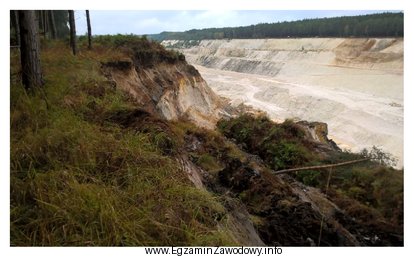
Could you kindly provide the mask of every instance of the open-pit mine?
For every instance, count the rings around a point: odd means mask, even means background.
[[[234,107],[242,103],[264,111],[274,120],[290,119],[327,122],[330,136],[341,148],[357,152],[364,148],[378,147],[398,158],[398,167],[403,167],[403,114],[404,110],[403,95],[403,39],[389,38],[304,38],[300,39],[288,38],[286,39],[250,39],[185,41],[162,41],[165,46],[175,48],[184,53],[188,62],[194,64],[208,84],[218,95],[228,98]]]

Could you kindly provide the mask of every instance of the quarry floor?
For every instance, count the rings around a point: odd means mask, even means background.
[[[294,73],[274,77],[207,68],[199,65],[194,65],[209,85],[218,95],[228,98],[234,106],[243,103],[267,112],[272,119],[279,121],[289,118],[312,121],[321,121],[328,124],[329,135],[341,148],[357,152],[365,148],[370,148],[375,145],[392,154],[398,159],[397,167],[401,168],[403,164],[403,115],[404,111],[403,100],[403,78],[402,73],[394,70],[379,70],[336,66],[324,67],[323,73],[304,71],[298,71]]]

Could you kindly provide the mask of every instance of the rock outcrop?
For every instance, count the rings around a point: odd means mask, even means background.
[[[317,122],[300,121],[295,123],[300,126],[303,130],[305,133],[305,137],[309,139],[310,140],[317,142],[320,149],[324,149],[327,151],[339,151],[341,150],[333,140],[328,138],[328,125],[325,123],[321,122]]]

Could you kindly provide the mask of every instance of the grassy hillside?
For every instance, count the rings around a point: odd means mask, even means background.
[[[296,124],[288,120],[281,124],[276,124],[265,117],[254,117],[250,115],[243,115],[237,118],[229,120],[222,120],[218,125],[221,132],[228,137],[233,138],[247,151],[261,157],[272,170],[337,163],[371,157],[370,161],[348,166],[334,168],[328,192],[328,197],[351,216],[369,222],[385,220],[402,230],[403,222],[403,170],[395,170],[389,166],[393,161],[392,157],[388,154],[375,147],[370,151],[365,150],[360,153],[339,152],[333,151],[324,152],[319,150],[315,143],[304,137],[304,131]],[[318,187],[325,192],[328,178],[327,171],[307,170],[290,174],[296,179],[310,186]]]
[[[173,141],[164,131],[148,127],[138,130],[127,126],[121,122],[127,113],[136,113],[139,108],[127,96],[115,89],[100,72],[101,61],[123,59],[125,51],[121,49],[125,42],[118,45],[106,46],[96,44],[93,51],[86,51],[86,46],[76,58],[70,54],[70,49],[61,43],[43,41],[41,57],[46,82],[44,88],[35,92],[26,92],[19,79],[19,61],[17,52],[11,52],[11,207],[11,245],[217,245],[236,244],[227,233],[224,208],[215,196],[205,191],[196,189],[189,180],[174,157],[165,150]],[[135,43],[150,44],[144,40]]]
[[[101,71],[103,63],[114,62],[132,57],[140,61],[142,67],[166,62],[171,64],[184,59],[179,53],[167,51],[158,44],[142,38],[116,36],[96,38],[94,49],[89,52],[81,39],[80,55],[73,57],[69,48],[60,42],[42,42],[41,59],[46,85],[37,91],[26,91],[20,81],[18,52],[11,52],[11,150],[10,219],[11,246],[131,246],[154,245],[233,245],[257,242],[272,245],[307,245],[310,237],[315,243],[320,236],[321,245],[355,245],[355,240],[363,245],[401,245],[403,241],[403,172],[387,167],[389,158],[380,151],[358,154],[325,151],[306,137],[304,131],[290,120],[277,125],[266,117],[245,115],[219,122],[217,131],[202,129],[184,120],[169,122],[145,111],[128,95],[119,90]],[[361,165],[335,170],[327,197],[343,210],[333,212],[329,221],[322,227],[323,235],[319,236],[323,212],[298,196],[297,190],[302,191],[290,178],[274,176],[272,170],[301,166],[330,163],[359,158],[366,155],[377,159]],[[297,180],[324,190],[327,176],[321,171],[305,171],[291,175]],[[204,185],[197,188],[188,177],[188,169],[199,169]],[[343,236],[350,232],[356,239],[343,241]],[[325,195],[318,193],[319,197],[326,202]]]

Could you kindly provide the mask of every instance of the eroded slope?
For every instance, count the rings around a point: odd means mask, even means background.
[[[232,100],[233,105],[237,105],[242,102],[265,111],[274,119],[282,121],[287,118],[294,118],[326,122],[329,126],[330,135],[340,146],[356,151],[377,145],[399,158],[399,167],[403,162],[403,40],[390,38],[378,39],[304,38],[306,39],[268,39],[246,40],[206,40],[186,45],[181,49],[190,63],[194,64],[215,92]],[[163,45],[184,45],[180,41],[166,41]]]

